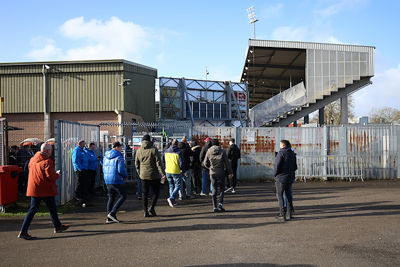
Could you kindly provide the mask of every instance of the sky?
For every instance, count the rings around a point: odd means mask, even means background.
[[[9,1],[1,0],[0,19],[0,62],[16,62],[62,60],[109,59],[125,59],[158,69],[158,77],[181,77],[205,80],[207,67],[209,74],[207,79],[239,81],[245,58],[248,40],[252,35],[252,28],[249,22],[246,9],[254,5],[256,15],[259,20],[256,24],[256,39],[339,43],[375,46],[375,76],[372,80],[373,84],[353,94],[355,115],[359,117],[368,115],[372,108],[392,107],[400,109],[400,55],[398,45],[400,41],[400,21],[397,14],[400,9],[400,1],[392,0],[308,0],[254,1],[240,0],[163,1],[159,0],[147,1],[126,0],[68,1]]]

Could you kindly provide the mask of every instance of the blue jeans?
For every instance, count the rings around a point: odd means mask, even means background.
[[[169,185],[170,200],[175,200],[178,194],[179,190],[183,189],[182,188],[182,175],[180,174],[176,174],[166,173],[166,175]]]
[[[202,171],[202,193],[207,194],[207,185],[209,178],[209,170],[203,168]],[[212,184],[210,181],[210,192],[212,192],[213,186],[212,188]]]
[[[111,214],[115,215],[122,204],[123,204],[127,197],[126,189],[124,184],[107,184],[108,195],[107,210],[107,214],[111,213]],[[116,196],[118,198],[115,203]]]
[[[182,177],[184,184],[185,182],[186,188],[186,196],[191,196],[191,173],[190,169],[185,172],[185,175],[187,175]],[[181,192],[182,196],[183,194],[182,190]]]
[[[140,196],[142,196],[142,183],[140,178],[139,177],[138,175],[137,180],[137,194],[138,198]]]
[[[38,197],[31,197],[31,203],[30,208],[25,218],[21,228],[21,232],[23,233],[27,233],[34,216],[39,209],[42,199],[45,203],[50,213],[50,218],[55,228],[61,227],[61,223],[58,217],[57,210],[56,201],[55,203],[55,198],[54,196],[52,197],[46,197],[42,198]]]

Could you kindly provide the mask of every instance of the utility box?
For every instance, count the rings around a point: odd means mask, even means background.
[[[4,213],[4,206],[15,202],[18,200],[18,175],[22,170],[22,168],[14,165],[6,165],[4,166],[0,166],[0,211]]]

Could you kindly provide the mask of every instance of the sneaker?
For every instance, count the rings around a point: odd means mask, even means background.
[[[137,196],[137,199],[140,200],[143,198],[141,196]]]
[[[230,187],[224,191],[226,193],[230,191],[230,190],[234,191],[235,190],[231,190],[234,188]]]
[[[236,193],[235,189],[232,189],[231,193],[232,191],[232,193]]]
[[[209,195],[212,196],[212,192],[210,192]]]
[[[186,198],[188,200],[190,200],[192,197],[189,195],[187,195]]]
[[[109,213],[107,216],[107,217],[116,223],[117,223],[121,222],[117,219],[116,215]]]
[[[279,215],[275,218],[280,222],[285,222],[286,221],[285,214],[281,215],[283,214],[277,214]]]
[[[151,215],[147,212],[145,212],[144,215],[145,218],[150,217],[152,217],[152,215]]]
[[[84,209],[86,207],[86,203],[82,203],[83,204],[81,205]]]
[[[154,216],[158,216],[157,215],[154,208],[150,208],[149,212],[152,216],[156,217]]]
[[[173,208],[176,204],[175,201],[169,198],[167,198],[167,203],[168,201],[169,206]]]
[[[213,208],[213,212],[215,213],[219,212],[218,208]]]
[[[206,196],[206,194],[202,192],[201,191],[200,196]]]
[[[55,228],[54,233],[60,233],[66,231],[69,227],[69,226],[67,223],[66,225],[62,225],[58,227]]]
[[[20,232],[17,237],[21,239],[30,240],[32,240],[36,238],[34,237],[33,237],[27,233],[24,233]]]
[[[224,208],[222,203],[219,203],[218,206],[219,210],[223,212],[226,211]]]
[[[292,220],[293,218],[293,211],[291,210],[290,209],[286,215],[286,220]]]
[[[107,217],[106,222],[106,224],[116,223],[114,221]]]

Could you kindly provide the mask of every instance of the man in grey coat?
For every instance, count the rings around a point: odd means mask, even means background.
[[[209,148],[206,154],[205,158],[203,162],[203,166],[209,170],[210,174],[210,179],[213,187],[212,194],[213,211],[216,212],[221,211],[225,211],[223,206],[223,202],[225,186],[225,171],[229,172],[229,177],[232,178],[233,174],[232,169],[227,156],[225,152],[219,145],[218,139],[213,139],[211,148]],[[218,207],[217,204],[217,195],[219,191]]]

